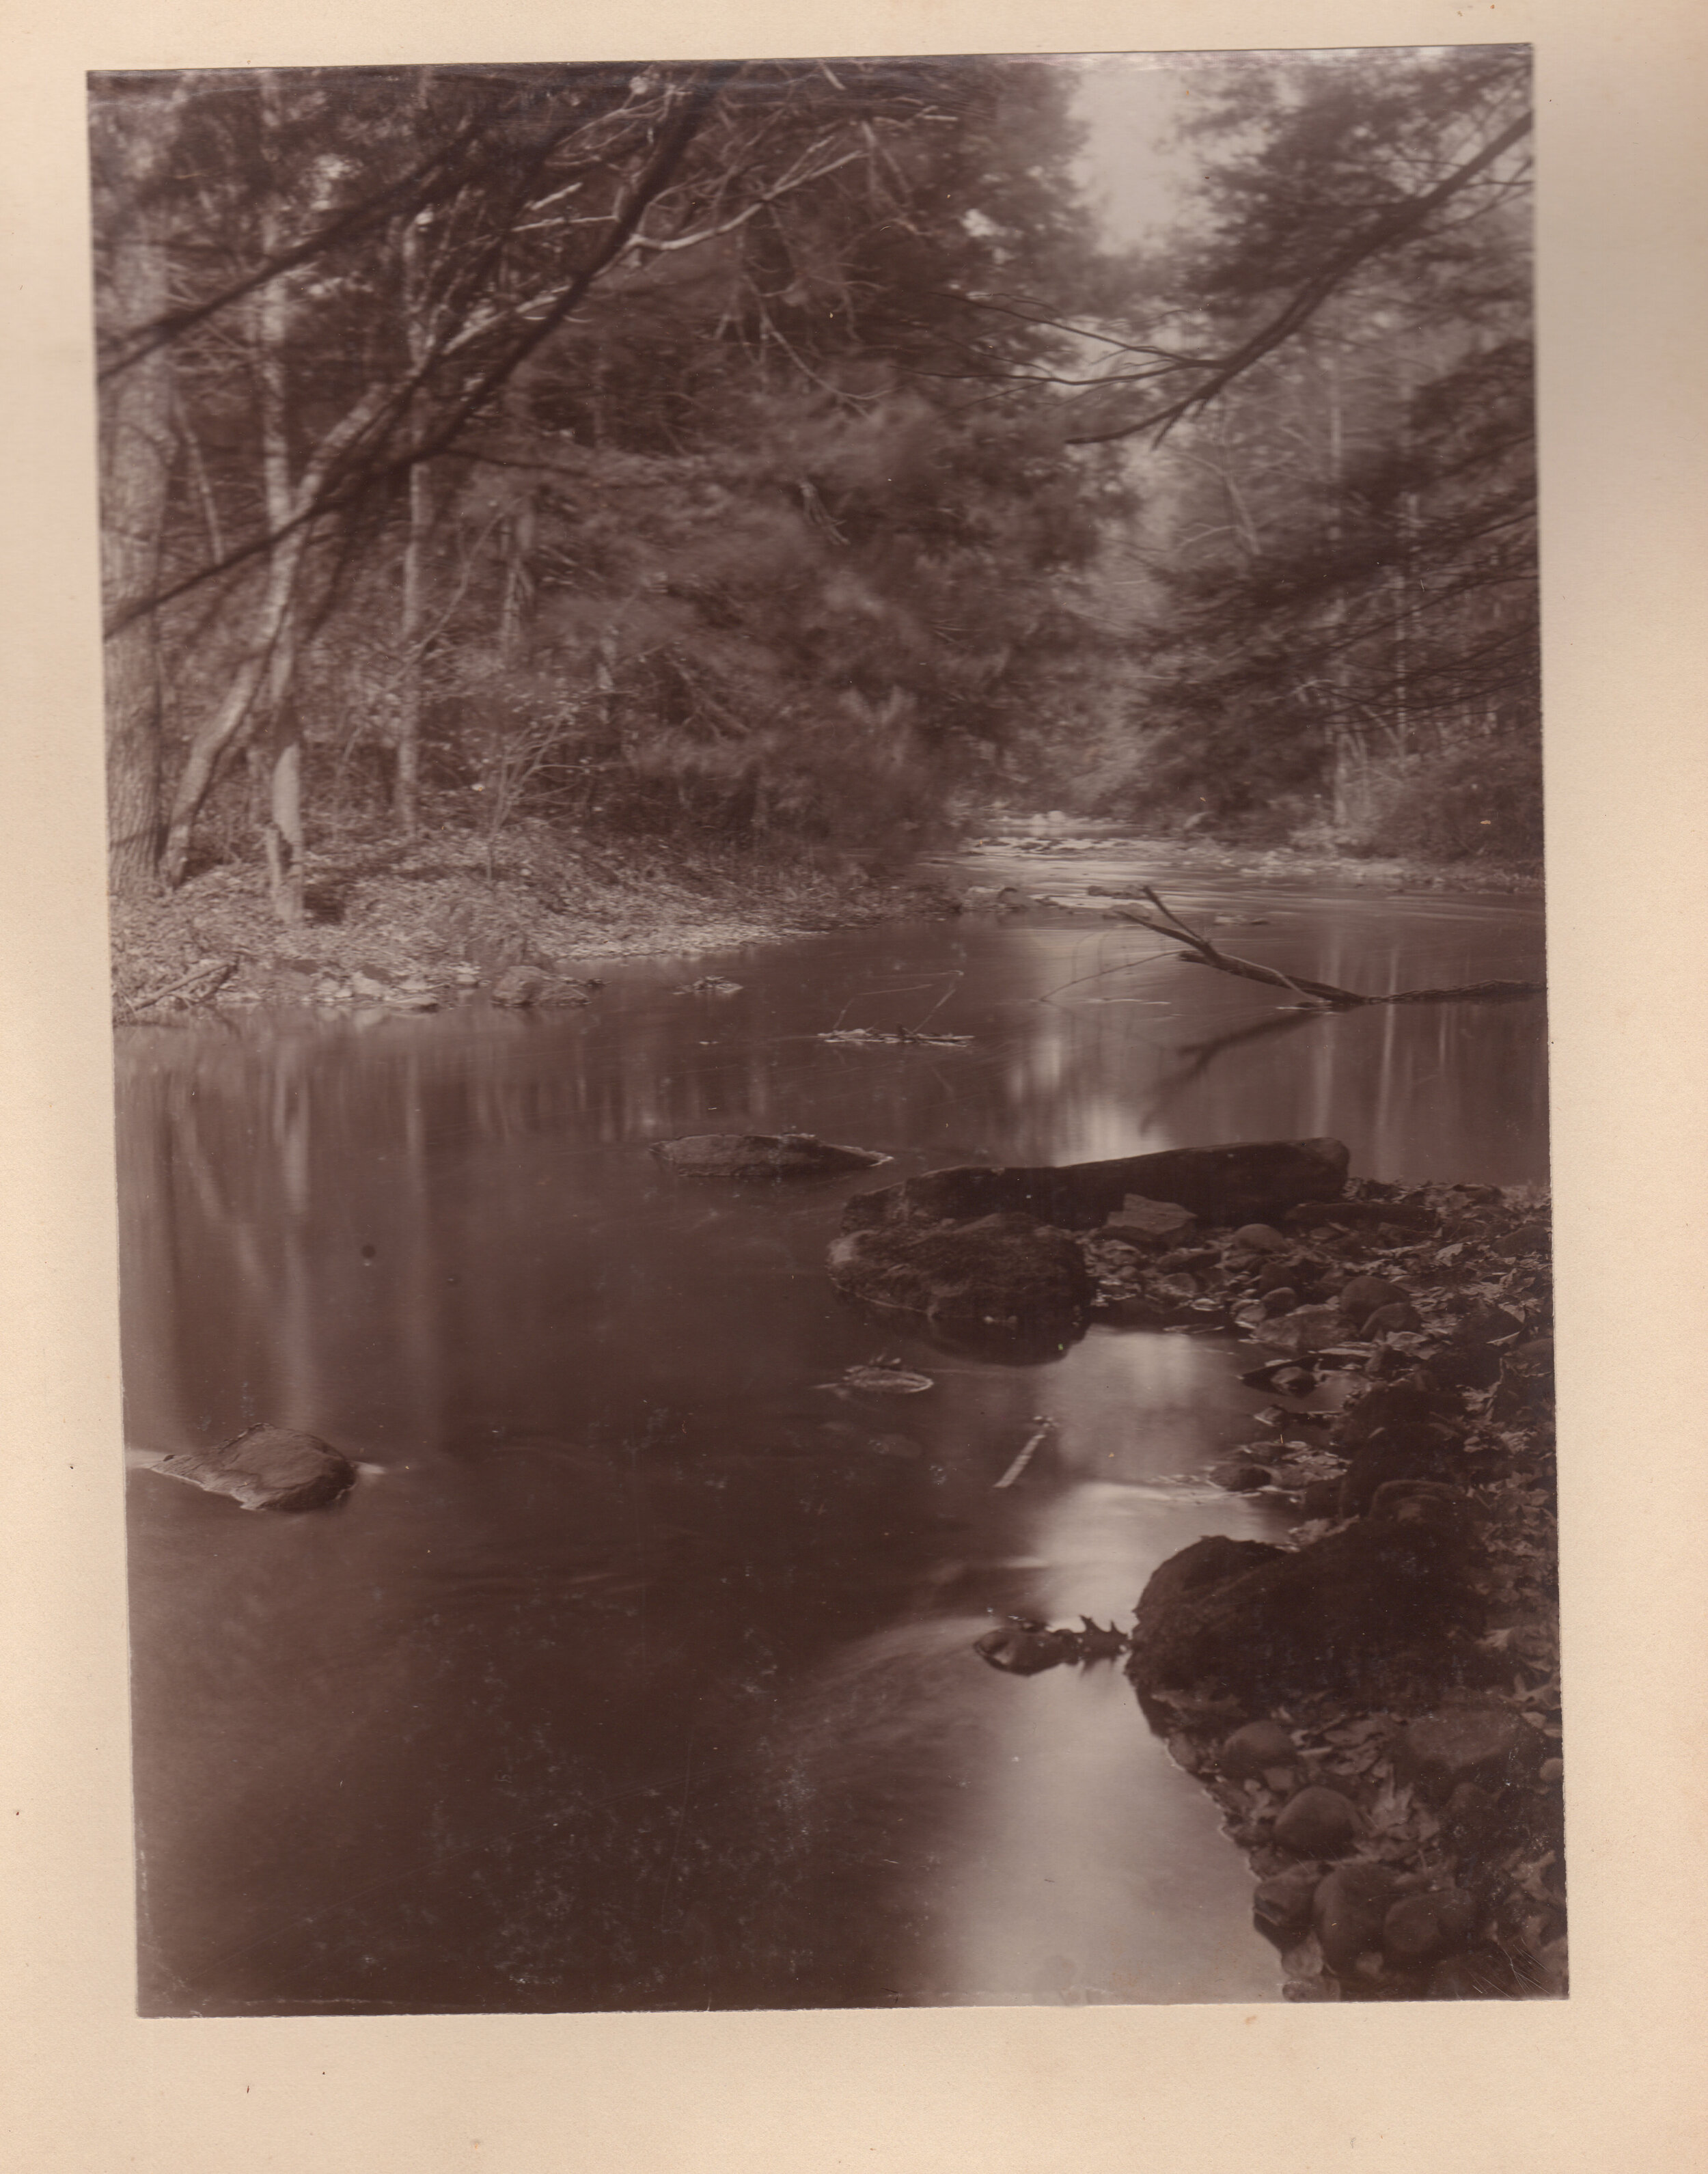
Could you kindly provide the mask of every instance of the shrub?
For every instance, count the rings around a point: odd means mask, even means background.
[[[1382,790],[1381,809],[1359,844],[1365,851],[1452,862],[1484,858],[1508,866],[1540,865],[1543,849],[1543,778],[1540,748],[1529,739],[1520,742],[1482,742],[1406,760],[1392,772]]]

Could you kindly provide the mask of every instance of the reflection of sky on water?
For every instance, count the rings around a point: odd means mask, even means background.
[[[965,1820],[941,1902],[938,1997],[965,2003],[1269,2000],[1276,1996],[1273,1958],[1253,1933],[1243,1881],[1224,1884],[1215,1876],[1229,1855],[1214,1809],[1134,1717],[1131,1690],[1116,1665],[1054,1672],[1013,1685],[985,1759],[970,1782]],[[1040,1580],[1040,1608],[1058,1620],[1125,1614],[1154,1560],[1210,1525],[1239,1522],[1218,1514],[1186,1517],[1106,1483],[1070,1485],[1040,1512],[1035,1543],[1051,1568]]]

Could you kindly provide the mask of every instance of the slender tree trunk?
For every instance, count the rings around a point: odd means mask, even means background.
[[[292,924],[303,920],[303,848],[302,751],[299,715],[290,696],[296,652],[295,570],[283,600],[280,620],[269,641],[262,685],[271,742],[268,811],[264,838],[273,911],[279,920]],[[290,279],[285,275],[264,283],[255,296],[254,327],[265,507],[269,527],[277,533],[287,525],[295,509],[288,419],[287,358],[291,300]],[[263,125],[269,138],[276,136],[278,118],[277,78],[268,69],[260,78]],[[262,246],[271,255],[283,239],[276,215],[263,222]]]
[[[397,733],[393,805],[397,825],[405,839],[413,839],[419,828],[419,765],[424,685],[425,599],[425,550],[431,511],[427,463],[417,461],[408,470],[407,493],[407,530],[403,552],[402,614],[403,671]],[[410,221],[402,237],[403,303],[406,347],[412,373],[420,367],[429,344],[424,235],[419,221]],[[414,102],[424,125],[432,70],[423,68],[417,76]]]
[[[1404,490],[1397,498],[1395,512],[1395,554],[1391,575],[1393,638],[1394,711],[1392,734],[1396,753],[1403,760],[1412,750],[1410,672],[1411,648],[1408,616],[1412,592],[1412,544],[1416,505],[1414,494]],[[1395,446],[1401,460],[1408,457],[1411,440],[1410,422],[1411,376],[1405,351],[1398,349],[1394,356]]]
[[[105,604],[110,613],[157,582],[173,462],[171,364],[163,344],[111,380],[102,401],[101,575]],[[156,620],[149,613],[122,627],[105,644],[105,662],[110,885],[115,897],[144,895],[155,889],[159,876],[163,708]],[[125,192],[102,312],[117,329],[146,325],[169,306],[167,246],[154,194],[174,149],[175,111],[181,89],[157,116],[124,166],[121,186]]]
[[[303,811],[301,730],[290,695],[298,655],[297,589],[312,528],[306,525],[282,534],[270,555],[252,637],[216,712],[193,740],[178,782],[162,863],[165,880],[176,886],[185,874],[197,818],[227,749],[265,723],[268,727],[267,801],[263,834],[274,911],[289,923],[303,918]],[[274,532],[287,530],[300,503],[292,481],[287,419],[286,361],[291,292],[288,276],[269,280],[256,289],[249,306],[265,516]],[[263,132],[271,136],[277,113],[277,82],[264,71],[260,94]],[[281,241],[275,218],[263,221],[262,246],[273,251]]]
[[[232,679],[219,707],[195,737],[177,783],[162,862],[165,882],[174,886],[181,882],[188,860],[196,821],[222,758],[249,727],[257,704],[263,699],[263,688],[275,650],[290,642],[293,599],[297,575],[307,547],[309,530],[305,527],[295,530],[273,553],[251,642]]]
[[[414,838],[419,827],[419,769],[422,714],[424,695],[424,546],[430,515],[426,463],[418,462],[409,471],[408,487],[408,526],[403,566],[403,673],[396,752],[394,812],[398,829],[405,838]]]
[[[1328,673],[1332,688],[1330,726],[1332,745],[1332,819],[1336,830],[1356,830],[1370,819],[1370,800],[1368,752],[1350,712],[1351,664],[1345,654],[1343,639],[1349,614],[1344,593],[1336,593],[1327,614],[1334,643]],[[1340,507],[1345,468],[1345,414],[1342,363],[1332,327],[1325,337],[1324,370],[1327,390],[1327,454],[1332,510],[1330,522],[1331,541],[1338,543],[1341,537]]]
[[[303,855],[305,845],[302,786],[302,747],[300,736],[281,719],[275,722],[269,781],[268,817],[264,836],[273,901],[277,917],[288,923],[300,923],[305,915]]]

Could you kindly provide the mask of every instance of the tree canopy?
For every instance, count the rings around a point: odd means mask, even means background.
[[[143,890],[258,835],[286,917],[302,911],[302,862],[316,825],[463,823],[496,840],[522,808],[560,824],[846,840],[904,838],[946,806],[1074,769],[1113,805],[1243,804],[1330,790],[1343,820],[1370,815],[1376,772],[1534,747],[1536,692],[1523,55],[1473,48],[1230,68],[1195,124],[1203,195],[1174,246],[1142,260],[1102,250],[1073,184],[1072,73],[1060,63],[993,60],[236,71],[97,78],[92,103],[114,884]],[[1142,608],[1111,608],[1112,571],[1137,552]]]
[[[1101,749],[1105,785],[1132,806],[1193,803],[1218,816],[1301,821],[1315,808],[1344,834],[1394,829],[1397,841],[1446,852],[1475,849],[1491,829],[1509,855],[1539,852],[1539,660],[1528,216],[1527,57],[1508,48],[1474,48],[1402,57],[1384,54],[1229,69],[1193,126],[1204,162],[1199,220],[1167,262],[1149,266],[1143,320],[1164,356],[1113,372],[1112,417],[1093,426],[1158,444],[1142,538],[1149,603],[1132,630],[1137,669],[1118,743]]]

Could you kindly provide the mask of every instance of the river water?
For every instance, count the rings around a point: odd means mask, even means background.
[[[947,1162],[1054,1162],[1249,1138],[1337,1134],[1361,1175],[1519,1182],[1546,1176],[1544,1018],[1538,1002],[1298,1015],[1257,987],[1176,964],[1145,933],[1049,911],[1017,921],[909,924],[603,969],[608,986],[582,1011],[234,1015],[215,1025],[120,1031],[119,1086],[127,1434],[144,1451],[220,1441],[261,1417],[321,1434],[364,1463],[358,1487],[330,1513],[261,1517],[142,1468],[129,1481],[143,2010],[220,2014],[1273,2000],[1277,1959],[1250,1927],[1250,1881],[1213,1808],[1147,1728],[1116,1665],[1005,1678],[970,1649],[1006,1613],[1125,1617],[1154,1565],[1206,1531],[1262,1536],[1278,1513],[1190,1477],[1248,1430],[1240,1346],[1220,1338],[1100,1329],[1051,1366],[981,1364],[862,1321],[830,1291],[821,1262],[847,1192]],[[1216,931],[1227,947],[1322,979],[1376,989],[1539,975],[1543,928],[1533,900],[1395,898],[1170,876],[1171,905],[1267,923]],[[891,1165],[835,1185],[741,1192],[672,1179],[646,1147],[685,1132],[793,1128],[884,1150]],[[845,1368],[885,1355],[933,1377],[922,1395],[835,1394]],[[920,1022],[966,1044],[851,1046],[816,1038],[829,1026]],[[1057,894],[1149,873],[1114,854],[1048,874]],[[995,1487],[1041,1414],[1057,1431],[1019,1483]],[[676,992],[707,972],[742,984],[727,997]]]

